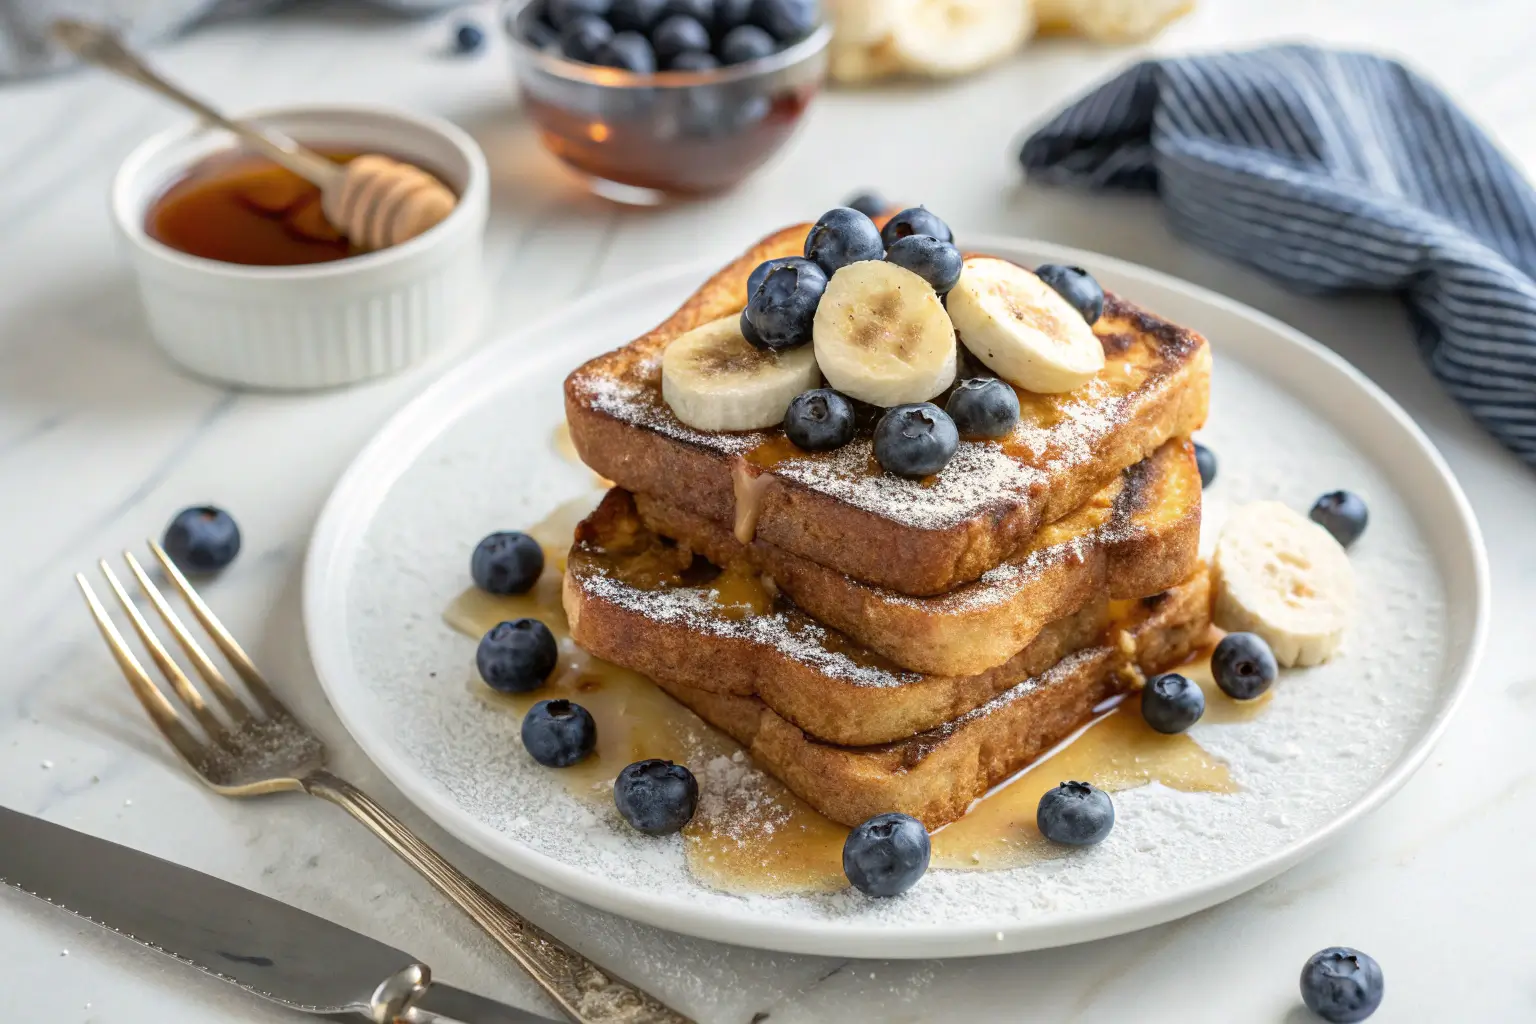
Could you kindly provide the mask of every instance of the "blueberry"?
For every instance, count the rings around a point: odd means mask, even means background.
[[[1202,689],[1193,681],[1178,673],[1166,673],[1150,680],[1142,693],[1141,703],[1143,718],[1155,731],[1166,734],[1184,733],[1201,718],[1205,709],[1205,698]]]
[[[753,346],[759,348],[768,348],[763,339],[751,322],[745,309],[740,316],[740,328],[744,338]]]
[[[1348,548],[1359,538],[1368,525],[1369,515],[1365,501],[1352,492],[1340,490],[1326,494],[1319,498],[1310,511],[1309,516],[1312,520],[1325,528],[1343,547]]]
[[[657,71],[656,55],[649,41],[641,34],[630,32],[619,32],[598,50],[594,63],[605,66],[617,68],[637,74],[648,75]]]
[[[713,35],[718,39],[722,39],[733,29],[747,23],[750,11],[752,0],[715,0],[713,17],[710,25]]]
[[[928,868],[931,850],[929,837],[922,823],[907,814],[886,813],[871,817],[851,830],[845,841],[842,860],[845,874],[852,885],[868,896],[885,897],[900,895],[919,881]]]
[[[883,242],[888,248],[900,239],[913,235],[928,235],[946,242],[953,242],[953,233],[946,223],[923,207],[905,209],[893,216],[887,223],[883,231]]]
[[[789,258],[769,270],[749,300],[745,315],[758,340],[753,343],[775,350],[802,345],[812,340],[813,322],[817,307],[827,286],[827,275],[812,261],[799,258]]]
[[[549,0],[546,9],[546,16],[551,25],[558,30],[562,30],[573,21],[584,16],[607,17],[614,0]]]
[[[783,43],[794,42],[810,34],[815,28],[819,19],[819,6],[816,0],[753,0],[748,14],[752,23],[764,29],[777,40]]]
[[[597,63],[599,53],[613,38],[615,32],[607,22],[597,16],[584,16],[571,21],[560,34],[561,53],[569,59],[586,63]]]
[[[611,8],[608,13],[608,19],[615,31],[626,31],[648,33],[659,20],[666,5],[666,0],[613,0]]]
[[[539,620],[526,618],[497,624],[482,637],[476,653],[476,665],[482,679],[492,688],[502,693],[520,693],[538,689],[548,678],[558,662],[558,646],[549,628]]]
[[[665,0],[662,13],[663,18],[676,15],[689,17],[707,26],[711,24],[715,15],[715,0]]]
[[[559,43],[560,33],[543,20],[534,19],[529,21],[524,37],[525,41],[535,48],[542,50]],[[514,35],[516,31],[509,29]]]
[[[679,831],[692,819],[698,803],[699,791],[695,778],[688,768],[667,760],[649,759],[630,764],[619,773],[614,784],[614,798],[618,811],[633,828],[650,835],[665,835]]]
[[[808,451],[825,451],[841,447],[853,439],[856,426],[856,414],[852,401],[833,389],[816,389],[799,394],[790,404],[782,424],[787,438],[798,447]]]
[[[956,452],[959,438],[955,422],[941,409],[930,402],[895,406],[881,416],[874,429],[873,448],[875,458],[886,471],[910,478],[922,478],[939,472]]]
[[[842,204],[847,207],[856,210],[872,218],[883,214],[889,207],[888,202],[879,193],[872,191],[865,191],[852,196]]]
[[[1046,838],[1054,842],[1077,846],[1097,844],[1105,839],[1113,828],[1115,817],[1114,806],[1108,794],[1088,783],[1068,781],[1042,795],[1037,812],[1037,827]]]
[[[651,39],[656,55],[662,62],[667,63],[679,55],[689,51],[698,52],[707,50],[710,45],[710,35],[702,23],[684,15],[672,15],[659,22],[652,32]]]
[[[1197,465],[1203,488],[1211,485],[1217,475],[1217,461],[1214,452],[1209,448],[1195,441],[1194,446]]]
[[[1236,700],[1254,700],[1267,691],[1277,676],[1278,668],[1276,660],[1267,642],[1256,634],[1244,632],[1227,634],[1217,645],[1211,657],[1211,667],[1216,683],[1224,693]]]
[[[206,574],[220,571],[234,560],[241,548],[241,535],[237,524],[227,512],[211,505],[184,509],[175,516],[163,535],[162,547],[180,570],[189,575]]]
[[[1309,1010],[1331,1024],[1350,1024],[1364,1020],[1371,1016],[1381,1004],[1384,993],[1384,978],[1379,964],[1370,956],[1349,947],[1332,947],[1320,951],[1308,959],[1300,975],[1300,988],[1303,1001]]]
[[[1087,271],[1080,267],[1055,264],[1045,264],[1036,268],[1035,272],[1038,277],[1062,296],[1080,313],[1088,324],[1093,325],[1102,316],[1105,299],[1103,289]]]
[[[669,71],[704,72],[715,70],[719,67],[719,61],[711,54],[706,52],[686,51],[675,55],[666,65]]]
[[[885,260],[911,271],[929,283],[940,296],[948,293],[960,279],[963,262],[960,251],[951,243],[927,235],[912,235],[897,240],[886,252]]]
[[[882,259],[885,250],[879,230],[869,216],[847,207],[838,207],[825,213],[809,231],[805,245],[805,256],[814,261],[830,276],[842,267],[855,262]]]
[[[536,583],[544,567],[544,556],[542,548],[532,537],[518,531],[503,531],[490,534],[480,541],[471,556],[471,575],[477,587],[491,594],[502,595],[525,593]]]
[[[454,35],[454,51],[459,54],[471,54],[480,50],[485,43],[485,32],[477,23],[467,21],[458,25]]]
[[[581,761],[592,752],[596,744],[596,723],[584,707],[564,699],[538,701],[530,709],[522,722],[521,737],[525,748],[538,763],[551,767],[568,767]]]
[[[717,54],[723,64],[730,65],[744,63],[764,58],[773,54],[777,48],[772,36],[760,28],[752,25],[742,25],[728,31],[719,44]]]
[[[768,260],[758,265],[749,275],[746,294],[749,301],[763,282],[771,270],[779,266],[800,259],[799,257],[781,257]]]
[[[1020,419],[1020,405],[1017,393],[1009,384],[996,378],[981,377],[963,380],[958,383],[946,403],[945,410],[953,420],[960,435],[968,439],[994,439],[1007,436]]]

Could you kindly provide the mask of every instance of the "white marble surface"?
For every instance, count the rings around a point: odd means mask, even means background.
[[[968,83],[826,96],[780,161],[730,197],[656,212],[625,212],[584,196],[537,149],[512,97],[501,52],[463,62],[443,58],[444,23],[405,23],[324,7],[262,23],[216,26],[157,54],[165,68],[233,108],[302,100],[384,102],[448,115],[476,133],[494,164],[491,331],[510,328],[603,283],[686,256],[728,257],[742,241],[869,185],[940,208],[957,227],[1051,238],[1149,264],[1251,302],[1334,346],[1395,395],[1441,447],[1474,502],[1493,558],[1491,645],[1476,687],[1429,763],[1397,798],[1325,852],[1245,897],[1172,925],[1086,946],[1005,958],[947,962],[844,962],[716,946],[629,925],[531,887],[445,837],[370,768],[324,704],[307,660],[299,616],[299,571],[309,528],[334,478],[379,423],[443,369],[438,364],[374,386],[302,398],[229,392],[180,376],[152,347],[109,228],[104,191],[114,166],[140,138],[180,117],[157,101],[87,73],[0,88],[0,773],[0,802],[210,871],[413,950],[447,979],[529,1006],[540,1005],[529,984],[412,873],[334,808],[295,797],[239,805],[204,792],[169,756],[117,675],[73,591],[71,573],[159,531],[174,508],[211,499],[236,511],[248,541],[238,569],[211,587],[211,601],[336,752],[339,769],[401,814],[513,906],[703,1021],[816,1021],[821,1019],[1300,1022],[1295,979],[1304,956],[1329,943],[1357,944],[1383,962],[1389,991],[1378,1021],[1536,1021],[1536,890],[1527,883],[1536,823],[1536,678],[1526,646],[1536,589],[1535,477],[1471,427],[1416,363],[1401,313],[1385,299],[1305,301],[1171,239],[1150,203],[1023,188],[1011,158],[1021,128],[1132,54],[1054,42]],[[1530,113],[1536,27],[1523,0],[1446,4],[1425,0],[1203,0],[1201,11],[1156,43],[1164,51],[1303,36],[1399,51],[1432,74],[1492,130],[1527,171],[1536,171],[1536,120]],[[275,1022],[298,1019],[5,890],[0,892],[1,1009],[27,1021]]]

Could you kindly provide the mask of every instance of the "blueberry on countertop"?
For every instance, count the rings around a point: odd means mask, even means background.
[[[1056,264],[1047,264],[1036,267],[1035,274],[1064,298],[1077,310],[1090,325],[1096,323],[1103,313],[1105,298],[1102,287],[1086,270],[1080,267]]]
[[[570,21],[559,35],[562,55],[569,59],[586,63],[597,63],[600,51],[614,38],[614,32],[609,23],[596,16],[583,16]]]
[[[530,755],[539,763],[551,767],[568,767],[581,761],[591,753],[596,743],[596,725],[590,713],[580,705],[565,699],[537,701],[526,715],[521,726],[521,738]]]
[[[1217,460],[1213,450],[1198,442],[1194,442],[1194,448],[1197,465],[1203,488],[1209,487],[1216,477],[1217,471]]]
[[[815,29],[819,19],[819,0],[753,0],[749,10],[749,17],[752,23],[764,29],[781,43],[791,43],[807,36]]]
[[[719,62],[711,53],[695,51],[686,51],[678,54],[669,60],[666,66],[668,70],[676,71],[699,72],[713,71],[719,67]]]
[[[730,65],[744,63],[764,58],[776,52],[777,47],[772,36],[762,29],[754,25],[740,25],[728,31],[722,39],[717,50],[717,54],[723,64]]]
[[[642,34],[631,32],[621,32],[616,34],[598,49],[593,62],[600,65],[622,69],[637,74],[653,74],[657,69],[656,54],[648,40]]]
[[[905,892],[920,880],[928,868],[931,850],[930,839],[922,823],[910,816],[899,813],[884,813],[868,819],[850,831],[843,848],[843,869],[850,883],[866,895],[874,897],[891,897]]]
[[[963,379],[957,384],[946,403],[945,410],[954,421],[960,435],[968,439],[994,439],[1007,436],[1020,419],[1020,404],[1016,391],[1004,381],[989,377]]]
[[[1310,511],[1309,516],[1312,520],[1327,529],[1343,548],[1349,548],[1362,535],[1368,524],[1369,516],[1366,504],[1358,495],[1348,491],[1341,490],[1325,494],[1319,498]]]
[[[842,204],[847,207],[858,211],[869,217],[873,218],[882,214],[889,208],[889,204],[879,193],[872,191],[866,191],[852,196]]]
[[[651,34],[651,41],[658,59],[669,67],[672,60],[684,53],[708,51],[711,41],[708,31],[699,21],[685,15],[678,14],[667,17],[656,25]]]
[[[805,256],[815,262],[830,276],[843,266],[860,261],[880,260],[886,251],[879,230],[869,216],[847,207],[837,207],[825,213],[809,231],[805,245]]]
[[[214,506],[201,506],[184,509],[175,516],[163,535],[162,547],[179,569],[188,575],[209,574],[222,570],[234,560],[241,548],[241,535],[237,524],[227,512]]]
[[[573,21],[584,16],[607,17],[613,4],[613,0],[548,0],[546,7],[546,16],[550,24],[558,30],[562,30]]]
[[[476,547],[471,558],[471,576],[477,587],[491,594],[502,595],[525,593],[536,583],[544,567],[544,553],[538,542],[526,534],[516,531],[499,531],[486,536]]]
[[[791,401],[783,422],[783,428],[788,439],[798,447],[808,451],[825,451],[839,448],[852,440],[856,427],[856,412],[851,400],[835,390],[824,388],[804,392]]]
[[[476,654],[476,667],[483,681],[493,689],[505,693],[522,693],[531,691],[543,685],[553,671],[558,661],[558,645],[552,633],[544,623],[535,619],[526,618],[494,625],[481,639]]]
[[[817,264],[802,258],[789,258],[769,270],[748,301],[745,315],[758,340],[749,335],[748,340],[765,347],[777,350],[798,346],[811,341],[815,313],[827,286],[827,276]]]
[[[608,19],[615,31],[626,31],[646,33],[659,21],[666,6],[666,0],[614,0],[608,13]]]
[[[1205,695],[1197,683],[1178,673],[1166,673],[1150,680],[1141,694],[1142,715],[1148,725],[1159,733],[1174,734],[1185,732],[1201,718],[1205,709]]]
[[[917,479],[935,474],[941,471],[958,449],[959,436],[956,424],[946,412],[932,403],[918,403],[896,406],[886,411],[876,424],[873,437],[873,452],[877,461],[886,471],[905,477]]]
[[[1300,975],[1300,988],[1303,1001],[1310,1011],[1331,1024],[1353,1024],[1371,1016],[1381,1004],[1384,993],[1384,978],[1379,964],[1370,956],[1349,947],[1332,947],[1320,951],[1308,959]]]
[[[913,235],[927,235],[946,242],[953,242],[953,233],[946,223],[923,207],[905,209],[896,214],[888,221],[883,230],[883,240],[887,248],[901,239]]]
[[[614,799],[618,810],[628,823],[638,831],[651,835],[665,835],[679,831],[691,820],[697,807],[699,792],[695,777],[687,767],[667,760],[649,759],[630,764],[619,773],[614,784]]]
[[[1217,684],[1224,693],[1236,700],[1253,700],[1265,693],[1271,686],[1278,674],[1277,662],[1268,643],[1255,633],[1235,632],[1227,635],[1216,645],[1211,658],[1212,673]]]
[[[479,24],[470,21],[460,22],[454,33],[453,42],[455,53],[465,55],[476,53],[482,48],[485,42],[485,33]]]
[[[1054,842],[1077,846],[1097,844],[1105,839],[1113,828],[1115,817],[1113,803],[1107,793],[1087,783],[1068,781],[1045,793],[1040,800],[1037,812],[1037,827],[1046,838]]]
[[[927,235],[912,235],[896,240],[884,254],[887,261],[911,271],[929,283],[940,296],[947,294],[959,281],[964,266],[960,251],[952,244]]]

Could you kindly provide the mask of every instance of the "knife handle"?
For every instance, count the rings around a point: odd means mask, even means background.
[[[411,831],[404,823],[350,783],[322,770],[311,773],[302,780],[305,790],[346,810],[460,908],[517,961],[575,1024],[695,1024],[629,983],[605,971],[575,951],[530,923],[458,870]]]

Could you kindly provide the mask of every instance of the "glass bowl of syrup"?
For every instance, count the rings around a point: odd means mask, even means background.
[[[761,166],[788,140],[825,79],[832,28],[825,21],[810,35],[763,59],[702,72],[666,71],[648,75],[568,60],[556,48],[544,49],[530,41],[530,31],[539,16],[539,4],[527,3],[506,22],[523,102],[547,149],[586,180],[594,192],[620,202],[650,206],[670,199],[704,196],[731,188]]]

